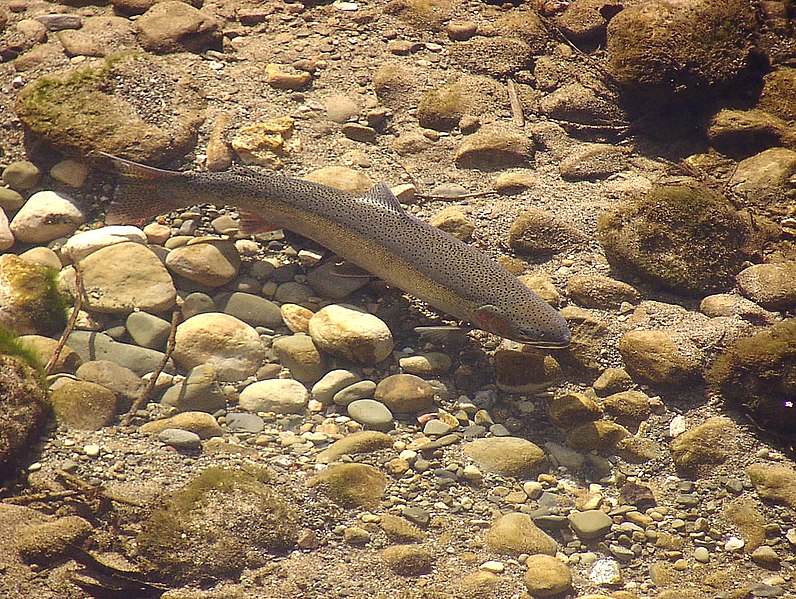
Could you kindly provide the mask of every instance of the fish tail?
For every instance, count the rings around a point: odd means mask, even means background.
[[[106,225],[127,224],[143,225],[157,215],[185,207],[186,203],[179,198],[179,194],[175,194],[174,186],[168,183],[185,175],[181,172],[165,170],[138,163],[102,152],[99,153],[109,159],[114,168],[121,176],[112,200],[106,213],[105,221]]]

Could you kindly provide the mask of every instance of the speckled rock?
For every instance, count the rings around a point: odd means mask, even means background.
[[[568,350],[567,357],[583,368],[596,371],[601,369],[601,359],[603,355],[603,349],[611,337],[611,331],[603,322],[588,310],[575,306],[570,305],[561,309],[560,313],[566,320],[572,333],[572,341]]]
[[[570,248],[587,240],[586,235],[571,225],[562,221],[548,212],[534,209],[525,211],[518,215],[510,227],[507,240],[509,247],[520,253],[535,255],[547,255]]]
[[[426,92],[421,96],[417,109],[417,117],[421,127],[445,131],[450,130],[458,126],[464,116],[477,116],[487,113],[492,110],[496,102],[505,102],[506,90],[493,79],[488,77],[472,76],[464,76],[451,83],[447,83]]]
[[[201,52],[208,49],[221,49],[221,22],[209,12],[201,11],[188,4],[174,0],[156,3],[133,23],[140,43],[148,51],[161,53],[180,52]]]
[[[115,394],[108,389],[95,383],[77,380],[79,381],[67,381],[52,391],[50,398],[56,418],[61,423],[71,428],[90,430],[98,430],[111,424],[116,416],[117,406],[117,399]]]
[[[334,356],[341,357],[362,364],[370,365],[378,363],[391,355],[394,345],[392,335],[386,324],[376,316],[352,307],[337,305],[331,305],[320,309],[309,321],[309,333],[314,343],[322,350]]]
[[[516,33],[513,31],[505,36],[487,37],[476,37],[470,40],[450,45],[450,59],[454,64],[474,73],[489,75],[496,78],[501,78],[510,74],[515,71],[528,68],[532,58],[532,49],[526,42],[516,37],[510,37]]]
[[[86,231],[82,231],[70,237],[62,247],[61,252],[73,262],[79,262],[91,253],[104,247],[124,242],[133,242],[145,244],[147,239],[143,231],[137,227],[126,225],[116,225],[103,227]]]
[[[572,392],[552,398],[548,406],[548,414],[551,420],[555,425],[565,429],[572,428],[581,424],[598,420],[602,415],[602,410],[599,404],[591,397],[579,392]]]
[[[742,294],[767,310],[789,310],[796,306],[796,262],[788,262],[753,265],[740,272],[737,276],[738,287]]]
[[[559,170],[563,179],[570,181],[593,180],[602,179],[628,168],[628,153],[624,148],[608,144],[591,143],[582,145],[574,149],[559,165]]]
[[[365,464],[352,463],[332,465],[308,480],[307,485],[311,488],[318,486],[334,501],[343,506],[367,508],[371,509],[378,506],[387,484],[386,476],[377,469]]]
[[[590,275],[578,275],[569,278],[567,282],[567,289],[572,299],[580,305],[588,308],[609,309],[618,309],[623,302],[635,304],[642,298],[637,290],[628,284],[609,277]]]
[[[261,364],[264,356],[264,350],[257,332],[247,324],[229,315],[218,313],[204,313],[192,317],[180,324],[177,330],[174,360],[183,367],[190,368],[207,362],[215,366],[220,381],[240,380],[254,374]]]
[[[290,303],[284,303],[279,308],[282,319],[287,327],[294,333],[302,333],[309,334],[309,321],[315,313],[312,310],[296,304]]]
[[[198,238],[195,242],[190,242],[169,252],[166,258],[166,265],[170,271],[191,281],[212,287],[222,286],[234,278],[238,273],[240,266],[240,258],[234,243],[228,240]]]
[[[466,136],[455,152],[455,162],[461,168],[469,168],[489,171],[514,166],[527,166],[533,158],[534,152],[533,142],[526,136],[518,134],[498,126],[484,126],[474,134]]]
[[[650,416],[651,412],[650,398],[643,392],[630,390],[609,395],[601,400],[600,404],[605,413],[613,417],[616,421],[632,430],[637,430],[640,424]]]
[[[382,380],[375,389],[374,398],[384,404],[394,413],[417,413],[431,408],[434,403],[434,388],[431,384],[417,376],[406,374],[398,374],[389,376]]]
[[[212,415],[205,412],[184,412],[171,417],[144,423],[138,430],[143,434],[149,434],[156,435],[166,429],[171,428],[181,429],[193,432],[200,436],[203,439],[208,439],[212,437],[219,437],[223,435],[224,431]]]
[[[614,449],[620,440],[631,435],[630,431],[618,423],[604,420],[599,420],[582,424],[568,430],[567,439],[568,444],[573,447],[584,450],[596,450],[609,451]]]
[[[477,439],[463,446],[464,451],[481,469],[506,476],[527,477],[537,474],[546,465],[546,458],[543,450],[533,443],[524,439],[513,437],[491,437],[493,438]]]
[[[18,211],[10,223],[10,228],[14,236],[18,241],[26,243],[45,243],[57,238],[72,234],[85,221],[85,217],[71,198],[53,191],[41,191],[32,195]]]
[[[700,472],[713,465],[724,462],[733,450],[737,433],[735,426],[729,418],[721,417],[711,417],[704,422],[679,435],[672,441],[670,446],[672,457],[678,469],[688,472],[695,471]]]
[[[358,431],[342,438],[336,441],[331,445],[316,455],[316,462],[321,463],[329,463],[337,460],[344,455],[351,455],[371,452],[379,449],[383,449],[391,446],[393,442],[391,437],[383,432],[373,431]]]
[[[408,576],[418,576],[428,572],[432,569],[434,562],[433,554],[426,548],[421,545],[411,544],[395,545],[385,548],[381,553],[381,558],[390,570],[397,574]]]
[[[173,407],[180,412],[199,411],[213,413],[226,406],[226,398],[216,378],[216,369],[210,364],[200,364],[189,371],[186,377],[182,382],[167,389],[160,401],[161,404]]]
[[[756,463],[747,467],[746,472],[760,497],[764,499],[788,506],[792,510],[796,510],[796,470],[787,465],[779,464]]]
[[[247,386],[240,394],[239,401],[240,408],[252,412],[274,412],[280,414],[303,413],[310,395],[307,389],[298,381],[291,379],[268,379],[270,380],[259,381]]]
[[[658,330],[634,330],[626,333],[620,338],[617,347],[630,374],[639,379],[656,384],[679,384],[698,377],[703,357],[702,352],[689,340],[670,331]]]
[[[289,369],[292,377],[304,383],[312,384],[318,381],[327,371],[325,360],[311,338],[304,334],[296,334],[277,338],[273,344],[273,350],[280,364]]]
[[[524,578],[525,587],[533,597],[549,597],[559,595],[572,588],[572,574],[569,567],[555,557],[548,555],[532,555],[524,562],[527,569]]]
[[[746,201],[758,206],[763,206],[775,213],[785,214],[793,200],[787,195],[790,188],[789,180],[796,172],[796,151],[782,147],[773,147],[744,159],[739,162],[729,182],[729,187],[734,193],[743,197]]]
[[[532,554],[554,555],[557,549],[557,542],[534,524],[533,520],[529,515],[518,512],[512,512],[497,518],[492,524],[486,536],[486,543],[490,550],[503,554],[518,555],[523,553]]]
[[[120,314],[127,314],[136,309],[156,313],[170,309],[176,301],[176,290],[171,277],[161,261],[153,251],[140,243],[130,242],[123,242],[96,250],[88,255],[80,262],[87,309],[103,313]]]

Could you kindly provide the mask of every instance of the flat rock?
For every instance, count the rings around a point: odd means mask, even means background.
[[[79,56],[106,57],[126,49],[131,49],[137,46],[130,20],[119,16],[108,16],[100,15],[85,18],[81,28],[61,31],[56,36],[64,49],[64,53],[70,57]]]
[[[486,535],[486,543],[490,550],[508,555],[533,554],[555,555],[557,548],[557,542],[537,526],[529,515],[518,512],[512,512],[497,518],[492,524]]]
[[[532,140],[526,136],[515,133],[498,126],[484,126],[474,134],[466,136],[455,152],[455,162],[461,168],[468,168],[489,171],[503,169],[516,166],[527,166],[534,157],[534,146]]]
[[[98,384],[110,390],[117,396],[118,404],[118,411],[127,411],[134,401],[140,397],[146,385],[139,375],[128,368],[107,360],[86,361],[76,370],[75,375],[78,379]]]
[[[198,434],[183,429],[175,428],[168,428],[161,431],[158,435],[158,440],[177,449],[190,450],[201,449],[201,439]]]
[[[210,49],[221,49],[221,22],[208,12],[196,9],[188,4],[174,0],[169,0],[155,4],[133,23],[139,41],[146,50],[159,53],[182,52],[200,52]]]
[[[578,392],[571,392],[554,397],[550,402],[548,406],[548,414],[551,420],[555,425],[566,429],[597,420],[602,417],[602,409],[595,399],[585,394]]]
[[[587,240],[587,236],[578,229],[569,224],[564,222],[548,212],[534,209],[524,211],[518,215],[510,227],[507,240],[509,247],[519,253],[535,255],[547,255],[564,250],[583,243]]]
[[[330,166],[317,169],[307,174],[304,178],[309,181],[325,185],[351,193],[358,195],[362,195],[373,187],[374,183],[367,175],[361,172],[347,167],[339,166]]]
[[[166,257],[166,266],[171,272],[191,281],[211,287],[219,287],[231,281],[238,273],[240,266],[240,258],[234,243],[228,240],[212,239],[201,239],[195,243],[191,242],[186,245],[176,248],[168,253]]]
[[[657,330],[634,330],[626,333],[620,338],[617,347],[631,376],[656,384],[679,384],[699,376],[703,356],[701,351],[689,340],[671,331]]]
[[[61,423],[71,428],[90,430],[98,430],[111,424],[116,416],[117,408],[117,399],[115,394],[107,388],[92,382],[78,380],[68,381],[54,389],[51,393],[50,398],[56,418]]]
[[[505,476],[526,477],[535,475],[543,468],[546,462],[546,458],[543,450],[533,443],[524,439],[513,437],[492,437],[494,438],[477,439],[463,446],[464,451],[481,469]]]
[[[737,165],[729,182],[729,186],[734,192],[757,206],[763,206],[777,213],[785,214],[792,200],[787,194],[790,187],[789,180],[796,172],[796,150],[782,147],[774,147],[743,159]]]
[[[610,451],[614,449],[619,441],[631,435],[630,431],[621,425],[612,421],[602,420],[589,422],[573,427],[567,431],[567,441],[570,446],[583,450],[593,450]]]
[[[575,511],[571,512],[568,517],[569,524],[575,534],[580,538],[586,540],[592,540],[602,537],[610,531],[613,523],[612,518],[602,511],[594,509],[595,510]]]
[[[128,368],[139,376],[154,371],[162,361],[164,354],[158,351],[129,344],[121,343],[102,333],[86,331],[73,331],[69,338],[67,343],[80,357],[85,362],[100,360],[107,360]],[[173,365],[170,360],[167,369],[173,371]]]
[[[215,419],[211,414],[204,412],[184,412],[170,417],[145,423],[139,427],[139,431],[143,434],[149,434],[156,435],[169,428],[176,429],[180,429],[196,433],[202,439],[206,439],[223,436],[223,430]]]
[[[127,225],[116,225],[103,227],[86,231],[82,231],[71,236],[61,248],[61,253],[68,257],[72,262],[79,262],[95,251],[113,245],[124,242],[135,242],[141,244],[146,244],[147,238],[143,231],[138,227]]]
[[[344,358],[360,364],[373,365],[387,358],[392,352],[394,345],[392,334],[386,324],[376,316],[351,307],[336,305],[331,305],[320,309],[309,321],[309,333],[314,343],[323,351],[335,356]]]
[[[310,271],[307,277],[307,283],[316,295],[322,297],[337,300],[346,297],[358,289],[366,285],[369,281],[369,277],[349,277],[336,274],[338,270],[333,261],[326,261]]]
[[[344,455],[350,455],[362,453],[367,453],[392,446],[392,438],[388,435],[382,432],[374,431],[358,431],[336,441],[331,445],[316,456],[316,462],[321,463],[329,463],[337,460]]]
[[[172,326],[170,322],[151,314],[145,312],[137,311],[131,313],[127,318],[125,324],[127,330],[134,342],[140,346],[158,350],[165,350]]]
[[[524,578],[525,587],[533,597],[547,597],[558,596],[572,588],[572,574],[569,567],[560,560],[550,555],[531,555],[525,563],[527,569]]]
[[[592,385],[595,392],[600,398],[610,394],[628,390],[632,387],[633,383],[632,377],[622,368],[609,367],[603,370],[602,372]]]
[[[354,401],[362,399],[372,398],[375,394],[377,387],[375,382],[368,380],[363,380],[351,384],[336,392],[332,399],[333,403],[340,406],[347,406]]]
[[[450,50],[450,58],[453,63],[473,73],[487,75],[497,78],[502,78],[516,71],[529,68],[532,61],[532,51],[530,46],[521,39],[508,36],[478,37],[451,45]]]
[[[758,495],[762,498],[780,504],[789,506],[792,510],[796,510],[796,470],[789,466],[782,464],[755,463],[746,468],[746,472],[753,484]]]
[[[778,263],[756,264],[745,269],[738,274],[736,278],[739,289],[743,295],[768,310],[788,310],[796,306],[796,261]]]
[[[352,463],[350,464],[335,464],[306,481],[309,488],[319,486],[334,501],[342,506],[367,508],[371,509],[379,505],[387,484],[386,476],[371,465]]]
[[[733,449],[737,432],[734,424],[730,419],[723,417],[711,417],[701,424],[694,427],[678,436],[672,441],[670,446],[672,457],[678,469],[688,472],[697,471],[702,471],[716,464],[723,463]]]
[[[370,399],[361,399],[351,402],[347,407],[347,412],[350,417],[364,426],[375,430],[382,431],[391,429],[394,425],[392,412],[381,402]]]
[[[715,294],[706,297],[700,302],[699,311],[711,318],[722,317],[737,317],[755,323],[772,323],[775,315],[766,310],[756,303],[750,300],[735,294]]]
[[[634,304],[640,301],[641,295],[635,288],[628,284],[611,278],[597,275],[576,275],[567,280],[567,289],[570,296],[575,302],[584,307],[602,309],[618,309],[623,302]]]
[[[570,181],[595,180],[602,179],[628,168],[628,152],[623,148],[608,144],[594,144],[585,144],[576,148],[559,164],[559,170],[563,179]]]
[[[417,376],[406,374],[398,374],[389,376],[379,382],[375,390],[374,399],[383,403],[391,411],[395,413],[417,413],[430,409],[434,404],[435,391],[433,385]]]
[[[226,381],[241,380],[254,374],[261,365],[265,352],[257,332],[250,326],[235,317],[215,312],[195,315],[178,326],[173,360],[185,368],[192,368],[201,364],[209,363],[215,366],[219,380]]]
[[[252,326],[278,327],[282,325],[283,321],[279,306],[270,300],[253,294],[241,292],[236,292],[229,294],[222,294],[214,300],[220,311],[235,317]]]
[[[651,408],[650,397],[640,391],[629,390],[609,395],[601,400],[600,404],[605,413],[611,416],[619,423],[633,430],[637,430],[640,424],[650,416],[651,412]]]
[[[331,403],[334,396],[337,392],[351,385],[360,381],[361,377],[355,373],[344,369],[337,369],[328,372],[312,386],[311,393],[314,398],[322,403],[327,404]]]
[[[41,191],[32,195],[18,211],[10,223],[10,230],[18,241],[26,243],[45,243],[57,238],[71,235],[85,220],[85,216],[71,198],[54,191]]]
[[[306,407],[309,397],[309,393],[303,384],[298,381],[290,379],[268,379],[270,380],[259,381],[247,386],[240,394],[239,401],[240,408],[252,412],[274,412],[279,414],[302,413]]]
[[[61,517],[47,522],[27,525],[20,530],[17,537],[13,540],[16,549],[25,560],[38,563],[52,563],[60,559],[64,559],[75,553],[75,547],[81,547],[93,530],[92,524],[83,518],[74,515]]]
[[[84,258],[80,263],[87,309],[102,313],[119,314],[127,314],[136,309],[152,312],[162,312],[171,308],[176,300],[176,290],[170,275],[154,252],[142,244],[133,242],[123,242],[96,250]]]

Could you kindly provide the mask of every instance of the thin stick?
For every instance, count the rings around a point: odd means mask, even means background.
[[[445,195],[423,194],[416,194],[416,197],[428,200],[439,200],[456,201],[462,199],[481,197],[495,194],[498,192],[490,190],[491,191],[486,191],[476,192],[452,196]]]
[[[82,276],[77,264],[74,264],[75,274],[76,295],[72,312],[65,328],[59,339],[55,349],[52,355],[44,369],[45,376],[50,375],[61,354],[70,334],[74,329],[82,304],[84,294],[84,290]]]
[[[508,94],[512,115],[512,119],[515,125],[520,128],[524,127],[525,123],[524,111],[522,102],[519,96],[517,87],[513,79],[509,78],[507,81],[507,86]]]
[[[147,385],[142,393],[133,403],[130,408],[121,421],[122,426],[128,426],[136,412],[147,400],[153,391],[159,377],[165,368],[174,350],[176,342],[176,334],[181,312],[179,306],[172,312],[171,327],[165,353],[161,361],[149,380]]]

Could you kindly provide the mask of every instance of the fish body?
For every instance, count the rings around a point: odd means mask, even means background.
[[[566,322],[559,313],[488,256],[445,232],[405,212],[388,187],[383,182],[361,196],[300,179],[273,174],[260,174],[241,169],[224,172],[181,172],[161,170],[114,158],[115,165],[126,181],[119,188],[106,223],[137,222],[157,214],[201,203],[231,205],[256,214],[275,228],[284,228],[309,238],[388,283],[459,319],[501,336],[539,347],[566,348],[571,338]]]

